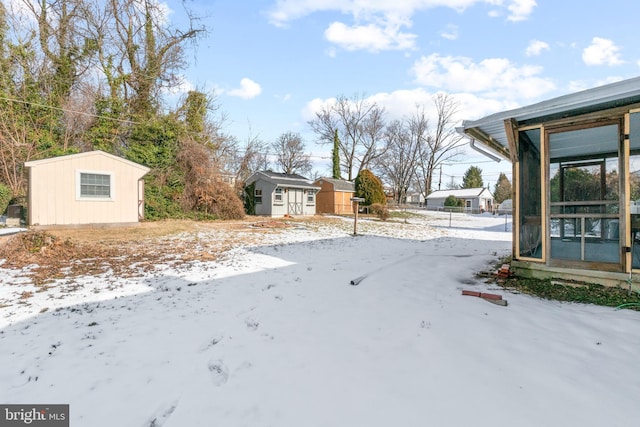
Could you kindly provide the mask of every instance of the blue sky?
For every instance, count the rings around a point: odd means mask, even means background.
[[[190,66],[185,72],[185,80],[192,87],[208,91],[215,90],[221,108],[228,117],[225,130],[243,141],[251,134],[271,143],[284,132],[300,132],[320,174],[330,174],[330,160],[326,158],[328,147],[318,146],[307,122],[319,106],[340,95],[370,97],[384,107],[390,120],[409,115],[417,102],[430,109],[432,96],[439,91],[449,92],[459,103],[459,119],[476,119],[485,115],[638,75],[640,71],[640,46],[635,30],[640,12],[640,2],[611,0],[586,7],[584,1],[528,0],[193,0],[186,4],[206,17],[205,23],[212,31],[189,56]],[[443,182],[459,181],[467,168],[474,164],[483,170],[485,184],[493,185],[501,171],[511,175],[511,165],[505,161],[497,164],[467,149],[458,165],[446,165],[443,169]],[[170,0],[171,19],[179,23],[181,6],[177,0]]]

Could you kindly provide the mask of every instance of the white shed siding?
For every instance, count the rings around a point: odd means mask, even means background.
[[[142,185],[139,181],[148,172],[148,168],[102,152],[91,152],[30,162],[25,165],[29,168],[29,195],[28,212],[30,225],[57,225],[123,223],[137,222],[139,217],[139,201],[143,200]],[[111,175],[111,199],[79,198],[80,172]]]

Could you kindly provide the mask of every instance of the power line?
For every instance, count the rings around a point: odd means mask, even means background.
[[[10,98],[0,96],[0,100],[18,103],[26,105],[35,106],[70,113],[78,114],[90,117],[110,120],[127,124],[141,124],[140,122],[132,121],[133,120],[120,119],[102,115],[99,115],[82,111],[73,110],[49,105],[42,104],[30,101],[26,101]]]

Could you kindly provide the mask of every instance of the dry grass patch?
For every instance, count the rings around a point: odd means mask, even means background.
[[[136,277],[156,269],[157,265],[170,263],[176,265],[198,261],[214,261],[231,249],[244,246],[269,244],[270,234],[283,232],[287,228],[300,224],[319,224],[333,221],[320,217],[309,219],[258,219],[253,217],[244,220],[230,221],[203,221],[173,220],[142,223],[132,227],[86,227],[58,228],[47,230],[31,230],[3,238],[3,242],[0,246],[0,259],[5,259],[4,268],[24,269],[24,275],[29,277],[34,284],[43,287],[57,279],[84,276],[98,275],[108,273],[118,277]]]

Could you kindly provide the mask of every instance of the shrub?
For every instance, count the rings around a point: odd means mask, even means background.
[[[202,145],[193,141],[184,141],[178,156],[178,161],[185,172],[185,185],[181,200],[181,205],[185,211],[203,215],[209,217],[226,220],[231,219],[241,219],[245,216],[242,202],[236,194],[234,189],[222,181],[220,177],[213,173],[214,168],[210,159],[210,152]]]
[[[390,215],[389,211],[386,205],[383,205],[379,203],[375,203],[370,206],[370,212],[378,217],[380,220],[385,221],[389,219]]]
[[[386,198],[381,180],[370,171],[364,168],[358,175],[355,180],[355,192],[357,197],[363,198],[366,200],[362,204],[366,206],[372,205],[377,203],[382,205],[386,205]]]
[[[256,215],[255,190],[255,182],[244,188],[243,196],[245,213],[248,215]]]
[[[457,198],[453,195],[449,195],[445,200],[444,202],[444,206],[449,207],[459,207],[463,206],[463,201]]]
[[[9,187],[1,183],[0,184],[0,214],[4,214],[12,198],[12,193]]]

